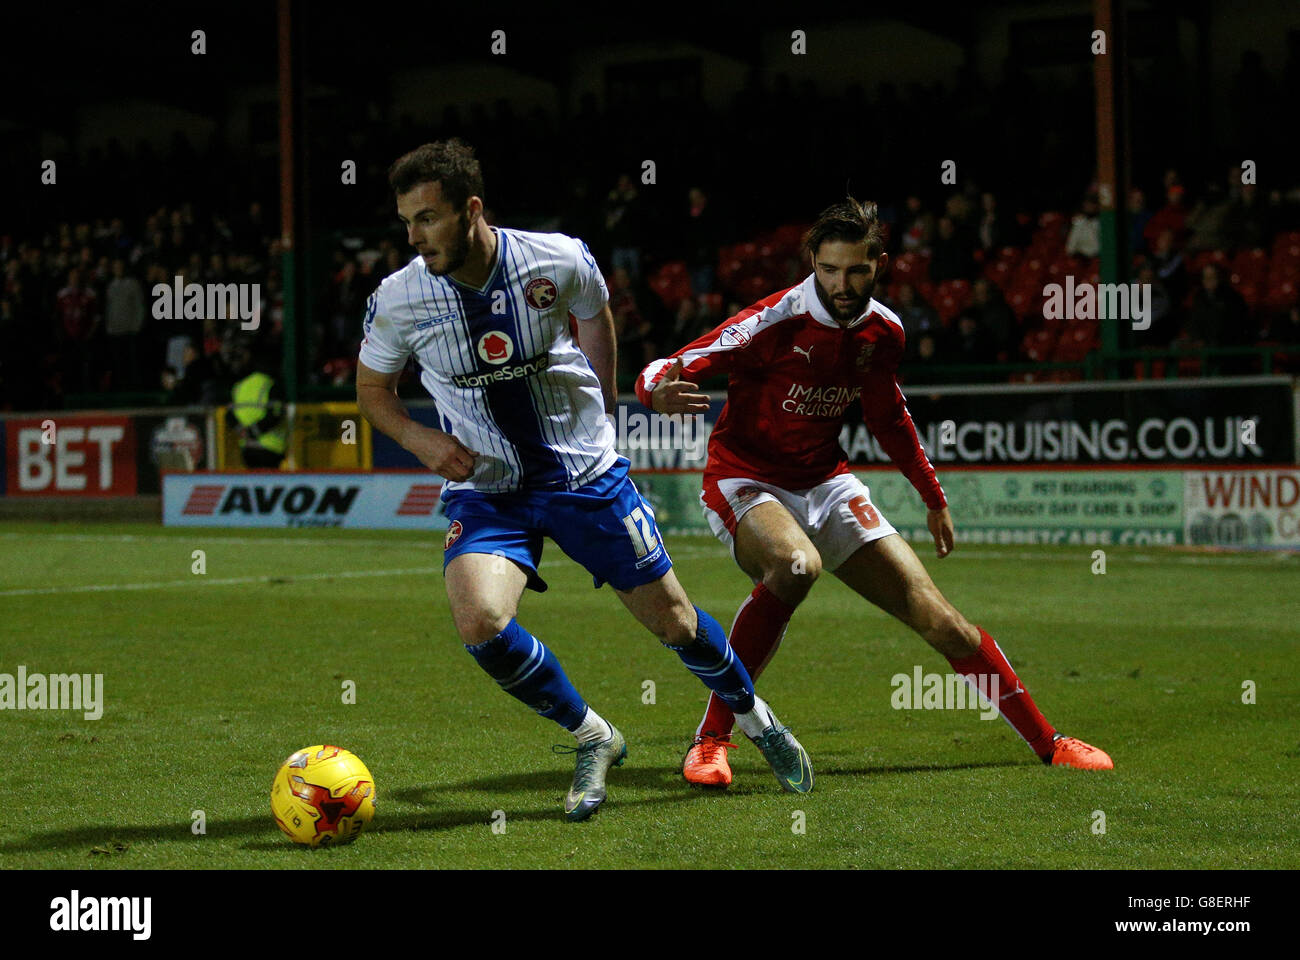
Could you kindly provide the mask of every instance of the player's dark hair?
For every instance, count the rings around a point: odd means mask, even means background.
[[[804,237],[804,245],[811,258],[815,258],[820,246],[827,241],[839,241],[851,243],[867,242],[869,257],[880,257],[885,245],[883,229],[879,222],[877,204],[873,201],[860,202],[850,196],[824,210]]]
[[[388,172],[388,180],[395,194],[404,194],[424,182],[441,183],[442,196],[457,210],[462,210],[470,196],[484,197],[484,189],[481,169],[471,146],[458,138],[425,144],[406,154],[393,163]]]

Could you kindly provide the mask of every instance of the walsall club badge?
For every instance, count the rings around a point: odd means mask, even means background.
[[[856,369],[860,372],[864,372],[870,369],[871,360],[876,344],[873,342],[863,344],[855,362]]]
[[[529,281],[525,288],[525,299],[534,310],[546,310],[555,302],[558,292],[556,284],[550,279],[545,277],[540,277]]]
[[[452,522],[445,537],[444,545],[444,549],[450,548],[460,537],[463,531],[463,527],[460,521],[457,520]]]

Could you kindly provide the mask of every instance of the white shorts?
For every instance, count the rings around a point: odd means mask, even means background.
[[[705,515],[713,532],[735,556],[734,536],[739,520],[756,505],[769,501],[780,503],[795,519],[821,556],[823,570],[834,571],[863,545],[897,532],[872,504],[868,488],[852,473],[837,475],[810,489],[791,491],[760,481],[744,478],[706,479],[701,496]]]

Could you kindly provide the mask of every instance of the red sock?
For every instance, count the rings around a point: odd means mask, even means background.
[[[777,650],[795,608],[787,604],[759,583],[739,608],[729,635],[729,644],[755,682]],[[723,736],[729,735],[733,728],[734,713],[716,694],[711,694],[703,720],[697,729],[697,736],[707,731]]]
[[[1042,715],[993,638],[983,628],[979,628],[981,643],[977,651],[960,659],[948,659],[956,673],[964,675],[974,674],[978,677],[998,676],[1000,700],[998,706],[1003,717],[1040,757],[1050,753],[1055,730]],[[978,681],[983,685],[988,681]]]

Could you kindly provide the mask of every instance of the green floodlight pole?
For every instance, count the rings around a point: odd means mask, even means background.
[[[278,0],[279,109],[280,198],[281,232],[280,236],[283,304],[282,352],[282,373],[285,402],[294,403],[298,398],[297,339],[298,310],[295,237],[295,181],[294,92],[292,25],[292,0]]]
[[[1098,197],[1100,211],[1100,282],[1121,283],[1128,280],[1131,253],[1128,249],[1127,225],[1128,163],[1127,123],[1127,29],[1125,0],[1094,0],[1094,31],[1102,31],[1106,52],[1094,54],[1094,78],[1097,149]],[[1107,379],[1118,378],[1117,354],[1120,348],[1119,323],[1128,321],[1123,318],[1108,317],[1101,322],[1101,341],[1102,365]]]

